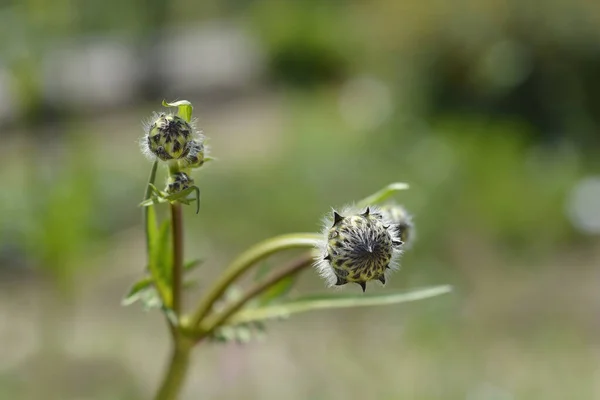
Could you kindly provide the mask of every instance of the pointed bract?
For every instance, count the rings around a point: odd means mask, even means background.
[[[361,286],[363,293],[366,291],[366,283],[364,282],[355,282],[360,286]]]
[[[369,216],[370,212],[370,208],[368,207],[367,207],[364,213],[361,214],[361,216],[365,217]]]
[[[385,285],[386,281],[385,276],[383,275],[381,275],[378,279],[381,283]]]
[[[345,218],[339,214],[335,211],[334,212],[334,221],[333,226],[335,226]]]

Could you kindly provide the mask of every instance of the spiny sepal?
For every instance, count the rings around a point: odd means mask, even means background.
[[[339,214],[335,211],[334,210],[333,215],[334,219],[333,226],[334,227],[342,221],[344,220],[344,217]]]
[[[356,282],[361,288],[363,292],[363,294],[366,290],[366,282],[365,282],[359,281],[361,282]]]

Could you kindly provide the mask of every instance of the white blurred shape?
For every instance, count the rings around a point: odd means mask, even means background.
[[[390,116],[392,112],[392,98],[390,89],[380,80],[371,76],[359,76],[348,81],[341,90],[339,101],[339,110],[342,117],[347,124],[353,129],[360,131],[366,131],[374,129],[383,124]]]
[[[600,234],[600,176],[590,176],[579,181],[573,189],[570,194],[567,205],[567,212],[572,223],[576,229],[588,234]]]
[[[157,65],[161,74],[167,81],[171,90],[176,91],[186,90],[231,89],[236,89],[247,86],[257,80],[265,66],[264,57],[262,50],[257,41],[248,34],[230,24],[214,22],[199,28],[177,30],[165,37],[159,47],[161,65]]]
[[[80,108],[122,104],[133,98],[137,81],[138,67],[131,46],[127,46],[117,39],[104,38],[78,43],[69,43],[50,53],[43,65],[43,70],[45,89],[45,94],[48,100]]]

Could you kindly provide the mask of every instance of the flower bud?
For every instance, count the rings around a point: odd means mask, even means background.
[[[162,113],[154,116],[156,117],[146,125],[146,134],[143,139],[142,146],[145,153],[156,156],[162,161],[177,160],[187,156],[192,146],[190,144],[193,140],[194,128],[182,118],[176,115]]]
[[[187,146],[184,157],[180,160],[181,168],[197,168],[201,167],[204,163],[205,159],[205,146],[200,140],[196,139],[187,143]]]
[[[358,283],[365,292],[366,288],[366,282],[373,280],[379,280],[382,284],[386,283],[386,271],[397,268],[397,259],[401,252],[402,243],[394,230],[380,211],[374,208],[367,208],[364,212],[359,213],[348,210],[340,214],[334,211],[332,220],[327,220],[324,230],[324,240],[319,245],[321,253],[316,261],[316,267],[329,284],[339,286],[351,282]]]
[[[178,172],[169,176],[167,182],[167,186],[165,191],[169,194],[174,194],[182,191],[192,186],[194,183],[193,179],[189,177],[188,173],[182,172]]]
[[[403,206],[393,203],[388,203],[381,207],[380,211],[385,218],[388,219],[400,240],[404,243],[405,247],[410,245],[414,236],[414,224],[412,220],[412,217]]]

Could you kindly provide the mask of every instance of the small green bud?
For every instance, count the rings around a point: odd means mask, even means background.
[[[170,175],[167,181],[167,186],[165,190],[168,194],[174,194],[182,191],[191,187],[194,183],[193,179],[185,172],[177,172],[171,175]]]
[[[205,159],[205,151],[206,153],[205,145],[199,140],[195,139],[187,143],[188,147],[186,151],[186,155],[180,160],[180,164],[182,168],[197,168],[201,167],[204,163]]]
[[[317,268],[330,285],[340,286],[349,282],[358,283],[365,292],[367,281],[377,280],[385,284],[387,271],[397,267],[397,259],[401,253],[401,241],[389,222],[378,209],[371,207],[360,213],[355,210],[347,210],[340,214],[334,211],[332,217],[326,220],[323,234],[325,239],[318,245],[320,252],[316,264]]]

